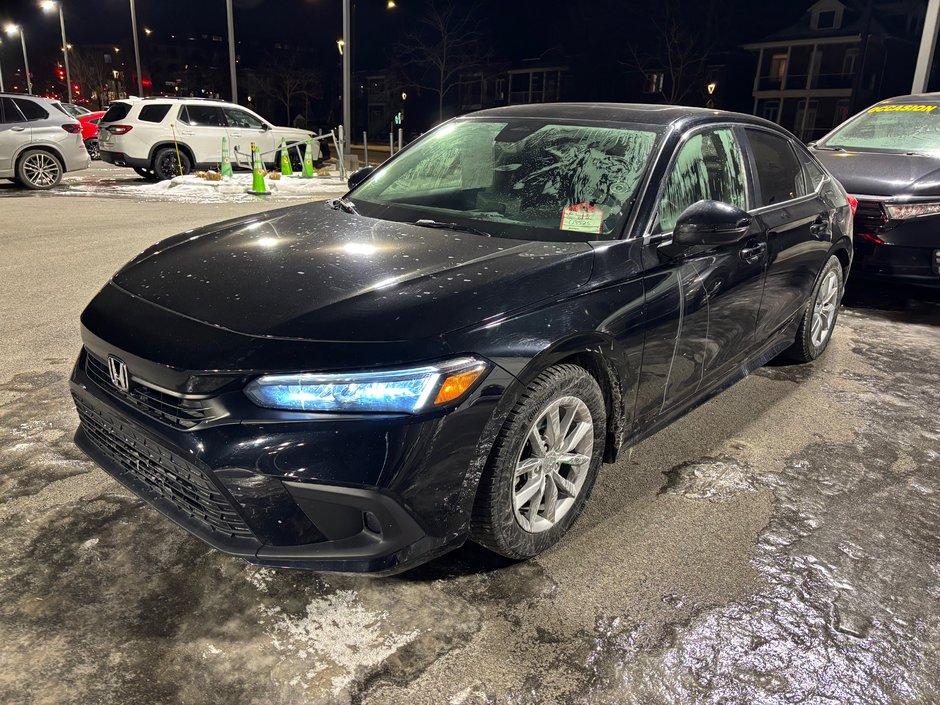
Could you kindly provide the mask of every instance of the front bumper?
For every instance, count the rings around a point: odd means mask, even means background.
[[[90,373],[84,350],[72,375],[71,388],[81,420],[74,442],[95,462],[125,486],[183,528],[218,549],[257,564],[325,571],[392,573],[404,570],[463,544],[469,519],[468,491],[475,492],[475,484],[466,482],[479,435],[492,410],[490,401],[479,395],[448,415],[429,420],[395,417],[373,420],[334,420],[288,423],[226,419],[188,429],[174,427],[125,402]]]
[[[888,220],[882,201],[860,200],[855,219],[854,258],[853,271],[858,278],[889,279],[922,286],[940,287],[940,216],[931,216],[906,220]]]

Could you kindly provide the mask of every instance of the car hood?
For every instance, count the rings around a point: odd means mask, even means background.
[[[587,282],[593,265],[592,250],[587,243],[551,243],[495,238],[355,216],[318,202],[245,218],[177,235],[142,253],[113,277],[113,283],[133,295],[200,322],[247,335],[307,340],[340,341],[392,341],[431,337],[483,322],[544,299],[554,298]]]
[[[277,137],[281,137],[298,140],[305,140],[314,136],[314,133],[309,130],[295,128],[281,127],[274,127],[274,132]]]
[[[841,151],[815,150],[815,155],[842,184],[849,194],[857,195],[900,196],[940,196],[940,158],[931,156],[911,155],[903,153],[880,153],[845,150]]]

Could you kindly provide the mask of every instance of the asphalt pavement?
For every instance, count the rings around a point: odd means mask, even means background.
[[[68,395],[68,371],[79,349],[78,314],[114,270],[143,248],[172,233],[283,203],[163,203],[65,195],[28,195],[0,188],[0,672],[0,703],[192,704],[243,703],[481,704],[486,703],[937,703],[940,658],[940,297],[927,293],[859,287],[843,310],[829,351],[813,365],[766,367],[604,468],[587,511],[560,546],[525,564],[505,562],[471,545],[402,576],[378,579],[254,568],[205,546],[151,510],[93,465],[71,443],[77,420]]]

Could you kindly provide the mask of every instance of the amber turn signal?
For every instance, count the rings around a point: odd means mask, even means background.
[[[454,374],[446,377],[435,399],[434,404],[437,405],[451,401],[458,398],[462,395],[476,382],[486,369],[484,365],[475,368]]]

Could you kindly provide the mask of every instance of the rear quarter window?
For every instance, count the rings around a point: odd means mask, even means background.
[[[157,123],[161,123],[170,110],[170,104],[164,104],[162,105],[147,105],[142,108],[138,117],[142,121]]]
[[[13,100],[19,108],[22,113],[25,117],[27,121],[43,120],[49,118],[49,113],[38,103],[26,99],[18,98],[14,98]]]
[[[124,119],[129,114],[131,107],[130,103],[116,102],[111,104],[101,120],[102,123],[115,122]]]

